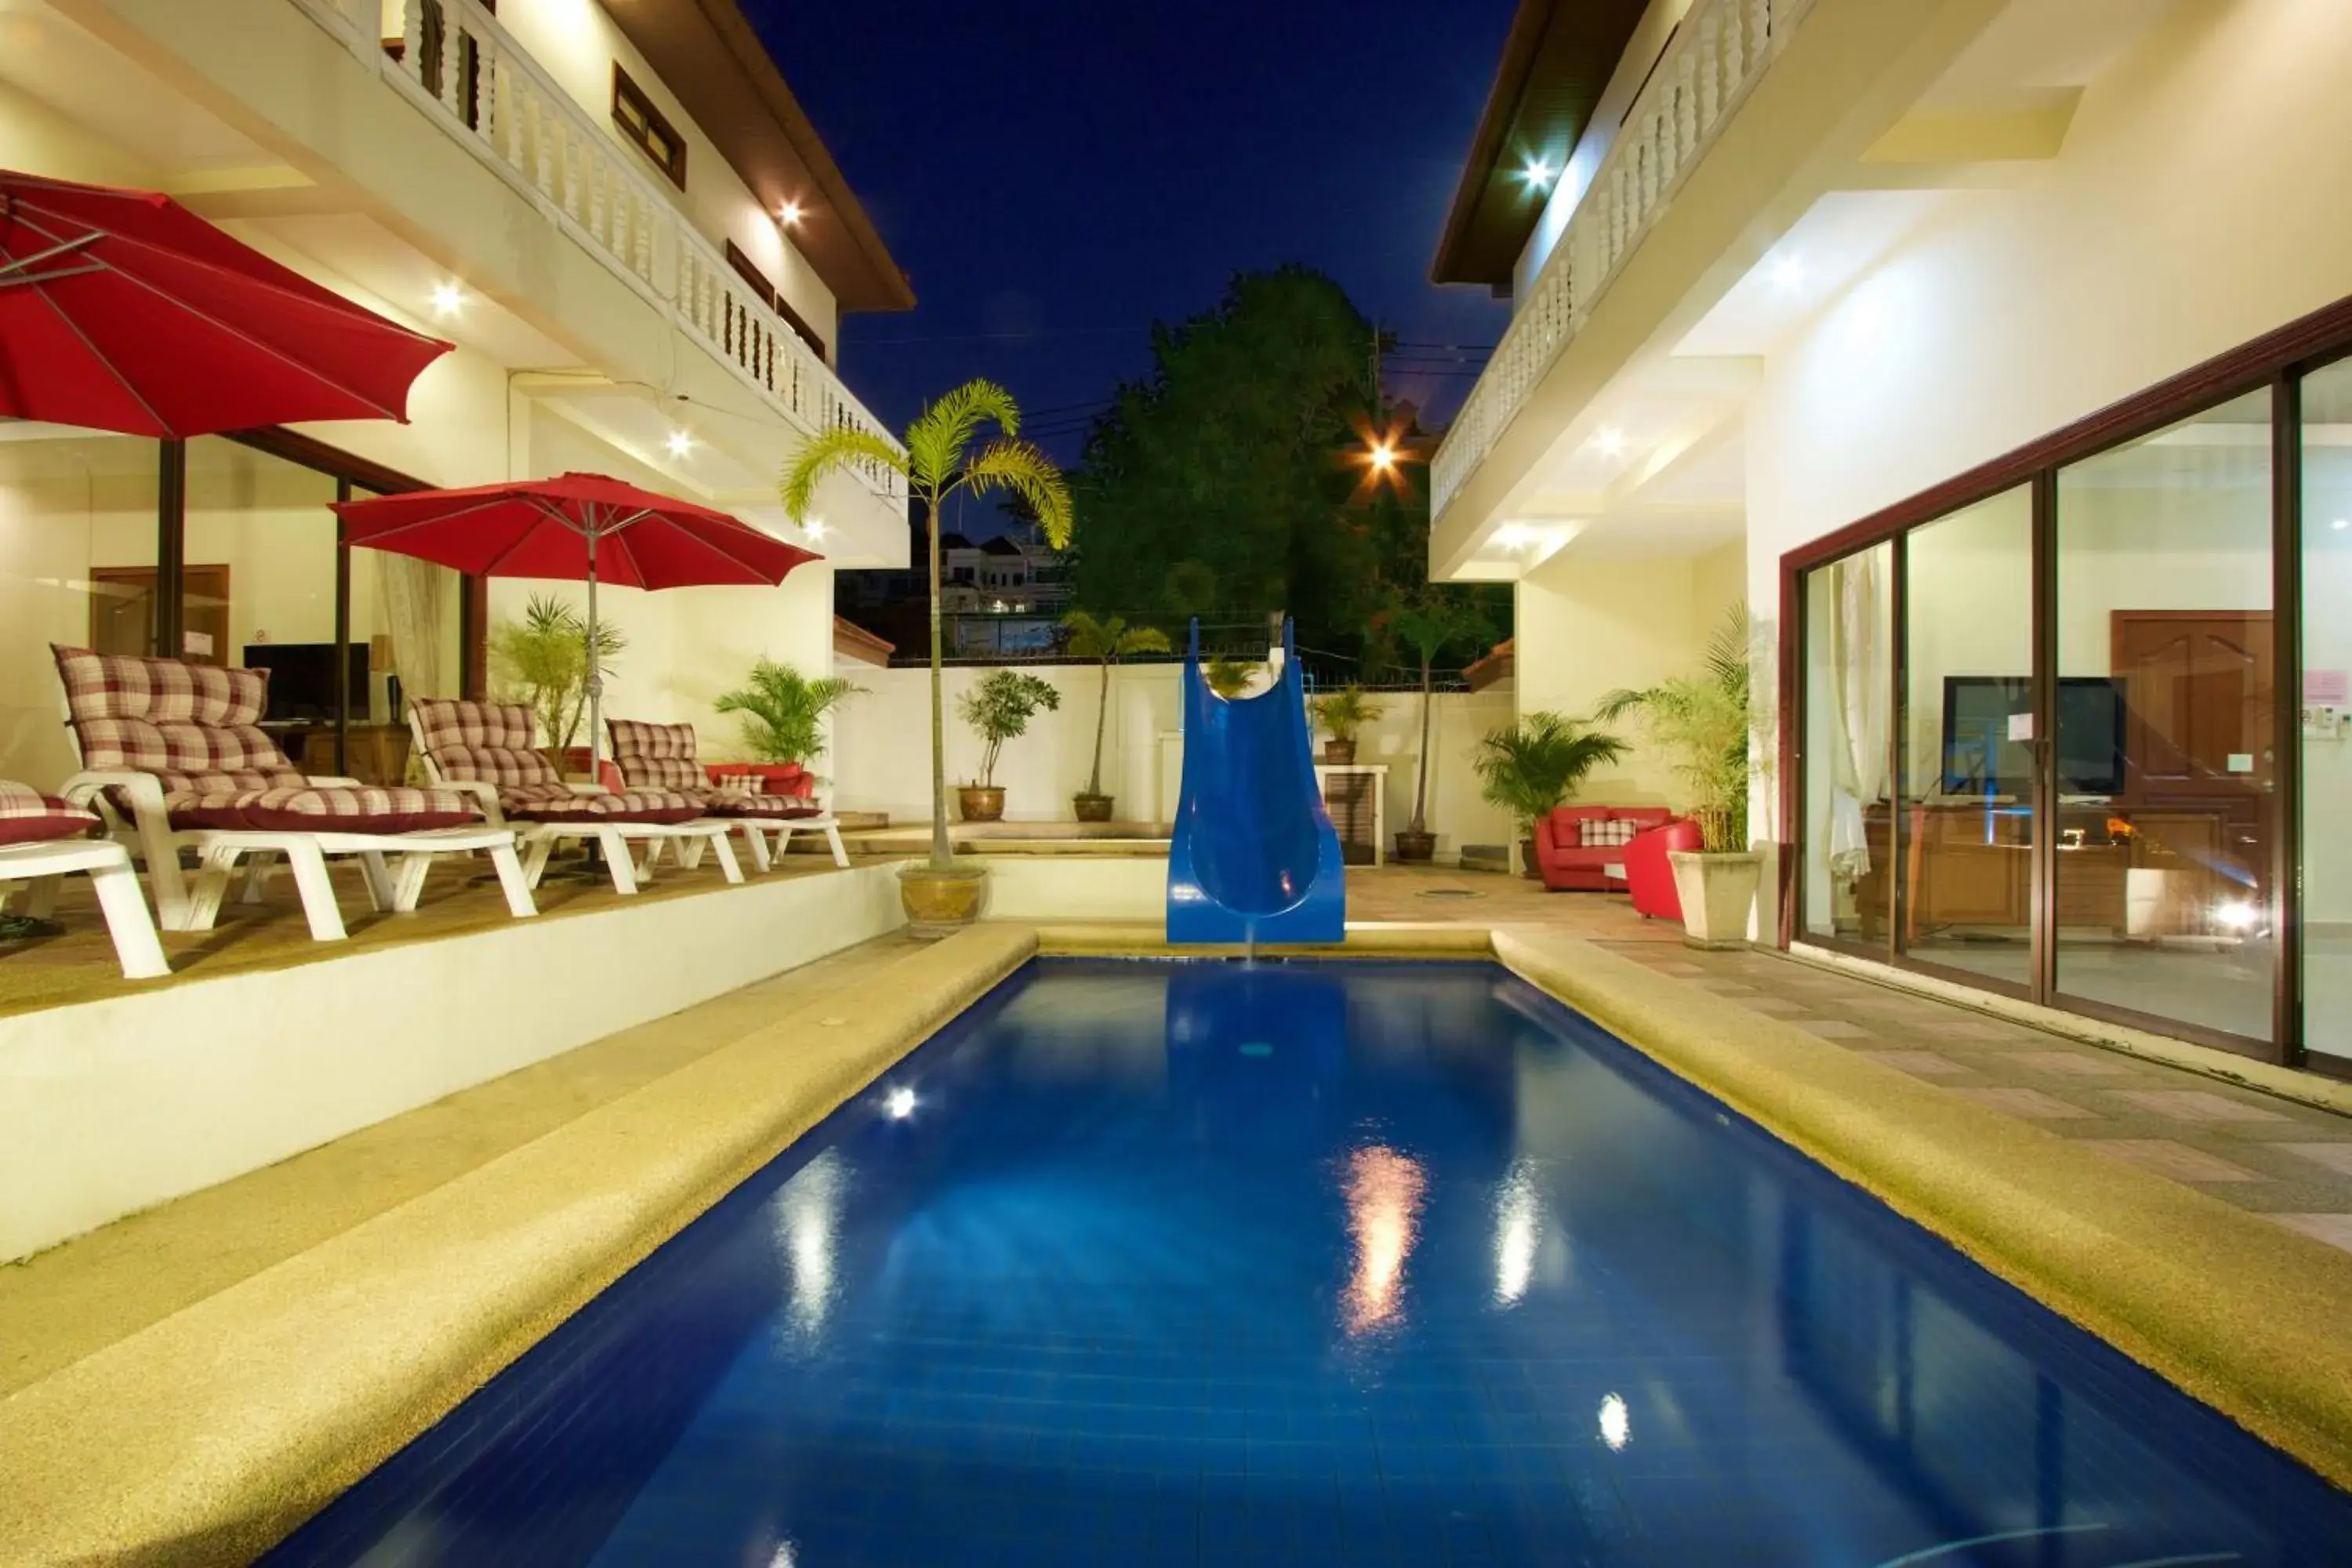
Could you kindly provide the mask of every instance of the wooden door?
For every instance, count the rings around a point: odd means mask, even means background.
[[[2131,805],[2247,795],[2268,792],[2274,778],[2273,618],[2269,612],[2117,611],[2112,613],[2112,670],[2125,687],[2125,799]]]
[[[90,571],[89,647],[96,652],[142,657],[157,654],[153,640],[157,570],[152,567],[100,567]],[[183,623],[184,646],[176,655],[191,662],[221,666],[230,663],[235,650],[229,647],[229,568],[225,564],[186,566],[183,570]]]

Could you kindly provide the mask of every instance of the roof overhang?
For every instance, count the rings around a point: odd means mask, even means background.
[[[1649,0],[1520,0],[1445,223],[1431,274],[1433,283],[1484,283],[1502,294],[1509,291],[1516,262],[1542,213],[1546,195],[1524,176],[1528,162],[1541,157],[1556,173],[1564,167],[1649,5]]]
[[[842,312],[907,310],[916,303],[911,288],[737,0],[602,0],[618,26],[767,210],[777,211],[788,201],[799,203],[805,215],[790,237],[834,294]]]

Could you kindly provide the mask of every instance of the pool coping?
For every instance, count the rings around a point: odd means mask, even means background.
[[[473,1170],[0,1398],[0,1539],[18,1560],[175,1564],[248,1562],[456,1406],[606,1287],[1034,955],[1180,956],[1150,925],[989,923],[897,961],[861,991],[855,1018],[835,996],[816,1000]],[[2352,1487],[2352,1340],[2331,1340],[2326,1325],[2352,1321],[2352,1259],[2313,1239],[1958,1097],[1580,939],[1540,928],[1381,923],[1352,928],[1343,947],[1261,949],[1267,956],[1496,961],[1942,1238],[1989,1269],[2341,1486]],[[1181,949],[1181,957],[1240,956],[1238,949]]]
[[[1037,940],[1026,927],[982,926],[895,962],[868,984],[852,1018],[836,997],[817,999],[473,1170],[72,1363],[0,1400],[0,1552],[11,1562],[182,1564],[248,1563],[464,1400],[605,1288],[1034,955]]]
[[[2192,1189],[1959,1097],[1697,986],[1679,984],[1588,941],[1537,928],[1494,928],[1493,955],[1507,968],[1954,1247],[1981,1266],[2335,1483],[2352,1490],[2352,1256]]]

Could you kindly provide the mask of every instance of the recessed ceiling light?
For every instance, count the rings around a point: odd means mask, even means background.
[[[1626,451],[1628,444],[1625,435],[1614,426],[1604,426],[1595,433],[1594,444],[1603,455],[1613,458],[1621,456]]]
[[[457,313],[465,302],[462,289],[455,282],[444,281],[435,285],[432,293],[432,308],[436,317],[446,317]]]
[[[1549,187],[1556,174],[1547,159],[1539,157],[1528,162],[1524,168],[1523,176],[1530,186],[1539,190]]]
[[[1784,289],[1794,289],[1804,281],[1806,271],[1802,258],[1795,257],[1785,257],[1774,262],[1770,270],[1771,279],[1775,285]]]
[[[2332,528],[2336,531],[2342,531],[2352,526],[2352,519],[2337,518],[2332,521]]]
[[[826,537],[829,531],[829,526],[820,518],[811,518],[803,525],[805,537],[812,541],[821,541]]]
[[[798,200],[787,200],[781,205],[778,210],[779,220],[787,227],[796,226],[801,223],[804,210]]]
[[[667,445],[669,455],[674,458],[684,458],[689,454],[694,445],[694,439],[689,433],[682,429],[672,430],[667,438]]]

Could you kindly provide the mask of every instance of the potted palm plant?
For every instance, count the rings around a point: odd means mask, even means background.
[[[1428,862],[1433,856],[1435,836],[1428,831],[1426,815],[1433,700],[1433,663],[1439,652],[1449,643],[1485,637],[1487,627],[1486,617],[1472,604],[1433,585],[1402,603],[1389,619],[1389,630],[1418,657],[1421,700],[1421,728],[1413,809],[1408,826],[1394,835],[1394,858],[1401,863]]]
[[[1700,671],[1644,689],[1616,690],[1604,698],[1598,711],[1605,720],[1632,714],[1669,757],[1689,799],[1688,811],[1702,830],[1701,850],[1669,852],[1688,943],[1707,949],[1745,946],[1749,915],[1760,879],[1762,856],[1749,849],[1748,833],[1748,784],[1753,774],[1749,740],[1757,723],[1750,678],[1748,613],[1745,604],[1734,604],[1710,643]]]
[[[1622,757],[1631,748],[1620,738],[1591,728],[1588,721],[1549,711],[1537,711],[1483,737],[1474,764],[1482,781],[1484,798],[1513,814],[1521,847],[1523,874],[1538,876],[1533,845],[1534,825],[1571,796],[1591,769]]]
[[[1099,619],[1079,609],[1066,614],[1062,623],[1067,634],[1066,650],[1073,658],[1097,659],[1100,667],[1097,721],[1089,780],[1085,789],[1073,796],[1075,814],[1079,822],[1109,822],[1113,817],[1114,798],[1101,791],[1101,763],[1112,668],[1122,658],[1144,652],[1171,652],[1171,643],[1165,635],[1153,627],[1129,626],[1121,617],[1112,616]]]
[[[959,786],[959,808],[964,821],[997,821],[1003,816],[1004,790],[993,782],[993,771],[1004,742],[1024,734],[1029,721],[1040,711],[1058,710],[1061,694],[1053,685],[1035,676],[1001,668],[992,671],[960,700],[960,713],[983,741],[982,763],[975,784]]]
[[[715,703],[717,712],[740,714],[743,742],[753,762],[796,764],[807,770],[824,749],[823,722],[828,713],[849,696],[862,694],[865,689],[843,678],[807,678],[793,667],[761,658],[755,664],[745,685],[721,695]]]
[[[1312,715],[1328,733],[1322,748],[1324,763],[1343,766],[1354,763],[1360,730],[1381,717],[1385,707],[1369,698],[1360,685],[1352,682],[1339,690],[1313,699],[1309,705]]]
[[[588,706],[589,652],[586,623],[577,608],[551,595],[532,595],[520,621],[502,621],[491,635],[489,653],[503,700],[522,702],[531,710],[550,760],[561,771],[564,770]],[[595,656],[600,673],[606,675],[627,644],[620,627],[608,618],[600,618],[595,634]]]
[[[1052,460],[1037,446],[1019,438],[1020,408],[1004,388],[978,379],[952,390],[923,409],[908,429],[904,452],[879,435],[848,424],[828,426],[805,444],[787,465],[781,489],[785,510],[798,522],[808,519],[823,480],[836,471],[862,468],[899,472],[928,508],[932,835],[928,861],[900,869],[901,896],[913,934],[942,936],[976,921],[986,873],[984,868],[956,863],[947,827],[940,536],[948,497],[959,493],[1007,495],[1033,516],[1051,546],[1066,549],[1073,531],[1073,509],[1067,483]],[[1002,434],[982,438],[992,425]]]

